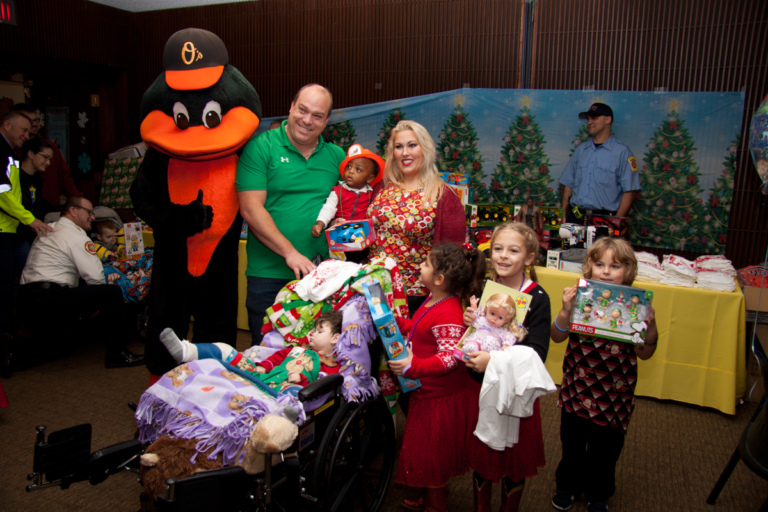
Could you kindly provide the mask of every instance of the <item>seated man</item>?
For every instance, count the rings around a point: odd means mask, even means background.
[[[97,324],[88,334],[107,337],[107,349],[104,367],[111,368],[143,365],[143,357],[130,352],[126,347],[132,327],[137,323],[129,318],[130,310],[124,305],[120,287],[106,283],[102,265],[96,253],[93,243],[86,233],[90,229],[94,215],[92,203],[83,197],[70,197],[64,206],[60,220],[52,224],[54,232],[46,237],[38,238],[33,244],[23,271],[18,296],[17,312],[20,318],[40,342],[60,345],[68,342],[60,337],[81,319]],[[46,348],[36,343],[32,350],[37,354]],[[80,278],[86,283],[80,285]]]

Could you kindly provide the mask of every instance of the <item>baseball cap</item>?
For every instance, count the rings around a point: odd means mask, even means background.
[[[373,160],[378,166],[378,171],[371,184],[372,186],[379,182],[383,177],[385,162],[380,156],[363,147],[359,144],[354,144],[349,148],[347,157],[340,165],[339,170],[341,178],[344,179],[344,172],[348,163],[352,160],[358,158],[367,158]]]
[[[593,103],[587,111],[579,113],[579,119],[585,119],[591,117],[608,116],[613,117],[613,112],[611,108],[607,105],[603,103]]]
[[[188,28],[176,32],[168,40],[165,46],[163,57],[163,64],[165,71],[165,80],[169,87],[176,90],[195,90],[208,88],[215,84],[220,79],[225,66],[229,63],[227,50],[222,40],[216,35],[206,30],[194,28]]]

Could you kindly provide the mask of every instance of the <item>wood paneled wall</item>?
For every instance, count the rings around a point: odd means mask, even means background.
[[[589,0],[537,0],[532,69],[532,87],[544,89],[579,89],[590,87],[599,90],[654,90],[662,86],[668,91],[744,91],[746,96],[741,146],[739,150],[726,254],[738,267],[764,260],[768,241],[768,197],[759,193],[760,183],[748,150],[747,132],[752,115],[768,91],[768,2],[752,0],[692,0],[677,2],[662,0],[633,1]],[[645,148],[633,148],[636,155],[642,154]]]
[[[320,82],[334,91],[335,107],[353,106],[463,87],[512,88],[520,87],[524,0],[268,0],[133,14],[80,0],[30,0],[17,3],[20,27],[0,26],[0,57],[12,53],[125,68],[130,141],[138,140],[138,108],[143,92],[162,71],[162,48],[171,32],[192,26],[208,29],[222,37],[230,52],[230,61],[251,81],[261,96],[265,116],[285,115],[296,90],[308,82]],[[757,0],[535,0],[531,87],[549,89],[571,89],[650,90],[664,86],[670,91],[746,91],[745,126],[768,89],[768,2]],[[743,140],[739,156],[727,254],[738,267],[762,260],[768,239],[765,219],[767,197],[758,194],[759,182]]]

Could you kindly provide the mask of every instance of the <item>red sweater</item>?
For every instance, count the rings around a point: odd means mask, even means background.
[[[421,398],[434,397],[457,393],[466,386],[467,373],[464,365],[453,357],[453,353],[466,329],[463,323],[463,311],[460,298],[452,296],[429,308],[422,305],[415,313],[412,319],[396,319],[404,337],[412,342],[413,358],[410,366],[405,373],[406,378],[420,378],[422,386],[414,392]]]

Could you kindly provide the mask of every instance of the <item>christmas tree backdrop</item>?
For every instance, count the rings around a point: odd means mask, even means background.
[[[330,143],[331,142],[341,147],[344,151],[346,153],[351,145],[355,143],[356,137],[355,127],[350,120],[337,123],[327,125],[327,130],[331,137]]]
[[[522,99],[523,105],[513,124],[508,127],[501,150],[500,162],[496,167],[491,179],[491,190],[496,202],[508,204],[524,204],[530,196],[536,205],[558,205],[559,195],[553,186],[554,181],[549,172],[549,159],[544,151],[545,143],[544,135],[539,125],[534,121],[535,117],[531,113],[529,106],[531,100],[527,96]]]
[[[729,219],[732,201],[733,187],[737,158],[737,151],[740,144],[738,136],[731,144],[723,164],[723,168],[719,176],[708,193],[709,197],[708,206],[709,211],[704,220],[711,225],[711,240],[714,248],[709,251],[715,254],[723,254],[725,249]]]
[[[439,170],[463,173],[476,193],[474,202],[493,202],[522,203],[526,195],[544,194],[537,202],[559,204],[558,181],[576,146],[589,139],[585,122],[577,116],[595,102],[604,102],[614,110],[612,133],[629,147],[637,158],[643,192],[631,214],[635,229],[631,236],[635,245],[706,252],[721,252],[732,188],[732,163],[724,162],[724,153],[742,130],[745,92],[689,92],[480,89],[465,88],[456,90],[334,110],[329,123],[333,139],[345,149],[354,142],[384,156],[389,130],[405,117],[423,125],[436,141]],[[270,117],[261,121],[257,135],[268,129]]]
[[[437,167],[440,172],[464,174],[468,176],[468,185],[474,192],[474,203],[487,202],[490,198],[482,168],[482,155],[477,148],[478,138],[475,128],[462,107],[463,98],[460,94],[455,100],[456,105],[439,136],[439,141],[437,147]]]
[[[698,165],[694,159],[696,147],[683,119],[679,115],[680,102],[672,101],[666,118],[647,145],[647,151],[644,156],[641,177],[642,193],[631,209],[630,239],[634,245],[703,252],[709,252],[714,246],[712,224],[706,220],[706,209],[700,196],[703,192],[699,184],[700,176]]]
[[[385,119],[381,129],[378,134],[378,139],[376,145],[376,153],[384,159],[386,156],[386,149],[390,131],[399,122],[405,118],[405,112],[398,108],[396,108],[391,110]]]

